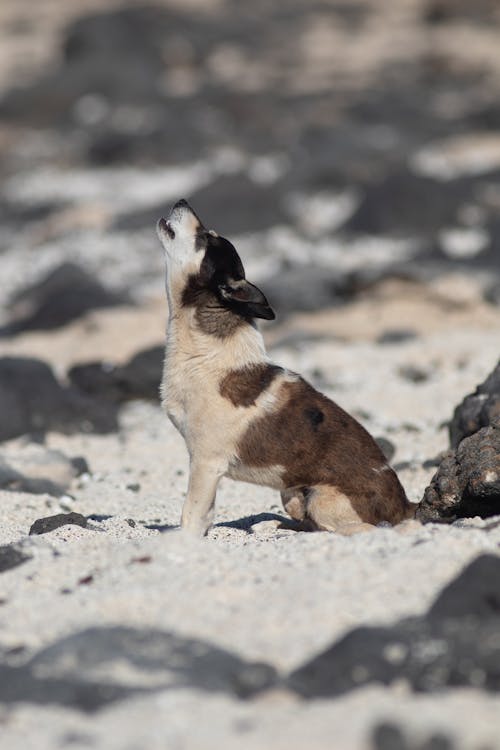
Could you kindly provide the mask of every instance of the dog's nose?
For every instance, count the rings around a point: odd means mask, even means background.
[[[191,210],[189,205],[187,201],[185,199],[181,199],[174,205],[172,210],[176,211],[175,210],[187,208],[187,209]]]

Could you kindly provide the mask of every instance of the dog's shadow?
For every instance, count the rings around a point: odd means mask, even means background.
[[[214,528],[232,528],[244,531],[249,534],[254,534],[253,527],[260,523],[268,521],[279,521],[281,525],[277,526],[277,530],[304,531],[303,525],[299,522],[275,513],[264,512],[247,516],[235,520],[220,522],[214,525]]]

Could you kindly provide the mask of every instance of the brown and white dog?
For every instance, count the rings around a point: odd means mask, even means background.
[[[293,518],[303,522],[306,528],[334,531],[345,524],[365,522],[373,525],[386,520],[393,525],[413,514],[400,482],[372,437],[356,420],[295,373],[270,362],[254,320],[258,318],[271,319],[275,317],[262,291],[247,281],[241,260],[232,243],[205,227],[184,199],[175,204],[168,218],[158,221],[157,232],[165,251],[167,271],[166,280],[169,314],[165,361],[161,392],[166,413],[185,439],[190,459],[189,487],[182,513],[182,527],[200,536],[206,534],[213,521],[216,492],[221,476],[280,489],[284,507]]]

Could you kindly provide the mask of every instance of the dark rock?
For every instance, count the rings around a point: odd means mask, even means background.
[[[49,366],[42,361],[34,359],[5,357],[0,359],[0,413],[2,417],[0,424],[0,441],[29,433],[44,433],[50,429],[70,434],[78,431],[103,433],[112,431],[117,429],[116,407],[102,400],[92,399],[70,388],[65,388],[58,382]]]
[[[461,22],[481,24],[489,26],[496,23],[498,19],[497,11],[498,7],[496,0],[480,0],[472,5],[466,0],[430,0],[424,8],[423,20],[428,24],[432,25]]]
[[[395,454],[396,448],[394,444],[388,439],[382,436],[377,436],[375,440],[377,444],[382,451],[387,461],[390,462]]]
[[[16,567],[29,560],[31,556],[26,554],[14,545],[9,544],[0,546],[0,573],[10,569]]]
[[[134,694],[145,694],[165,689],[190,687],[210,692],[223,692],[243,698],[248,698],[274,684],[277,678],[275,670],[266,664],[248,662],[229,652],[199,640],[186,638],[158,630],[121,627],[95,627],[62,639],[35,655],[28,663],[14,667],[0,662],[0,701],[7,703],[24,702],[67,705],[88,712],[94,711]],[[121,673],[123,664],[130,666],[130,674],[138,675],[137,683],[120,684],[116,681],[102,683],[102,669],[111,676],[116,666]]]
[[[438,597],[428,612],[428,619],[458,618],[473,616],[483,619],[492,617],[500,618],[500,558],[490,554],[483,554],[467,566],[458,577],[450,582],[440,593]]]
[[[22,703],[30,703],[43,705],[54,704],[71,707],[89,713],[93,712],[106,706],[134,695],[151,692],[138,686],[131,687],[95,681],[91,683],[76,679],[62,679],[55,676],[51,678],[45,678],[34,674],[30,666],[13,666],[0,664],[0,702],[5,704]]]
[[[71,463],[74,468],[76,477],[82,476],[80,475],[85,474],[90,473],[90,468],[85,458],[81,456],[78,456],[71,458]]]
[[[400,727],[391,723],[382,723],[373,728],[372,741],[372,746],[373,750],[412,750],[406,740],[404,733]]]
[[[128,303],[127,297],[108,290],[94,277],[74,263],[64,263],[53,270],[39,282],[17,293],[10,304],[13,320],[0,333],[11,335],[30,330],[49,330],[62,326],[92,310]]]
[[[104,400],[117,403],[131,399],[140,398],[158,401],[159,397],[159,387],[162,375],[164,355],[164,346],[157,346],[142,351],[132,357],[125,365],[116,367],[100,362],[77,365],[69,370],[68,376],[72,384],[81,391],[92,396],[98,396]]]
[[[353,630],[329,648],[291,674],[288,679],[289,687],[305,698],[333,697],[370,683],[388,685],[395,681],[404,679],[416,692],[432,692],[452,687],[479,687],[492,691],[500,691],[500,644],[497,638],[500,626],[498,577],[500,566],[500,559],[485,556],[475,561],[444,589],[426,617],[404,619],[390,627],[363,627]],[[459,603],[460,590],[464,592],[466,603]]]
[[[155,346],[139,352],[130,359],[118,372],[119,384],[127,398],[142,398],[157,401],[159,398],[159,386],[161,382],[165,352],[164,346]]]
[[[294,264],[281,270],[273,276],[259,283],[270,303],[280,317],[295,311],[310,311],[342,304],[352,297],[351,290],[346,284],[345,277],[333,270],[325,267],[308,265],[308,266]]]
[[[31,526],[29,533],[31,535],[39,535],[47,533],[65,525],[77,525],[85,528],[87,525],[87,518],[79,513],[72,512],[68,513],[63,513],[38,519]]]
[[[417,175],[408,170],[401,170],[387,175],[379,182],[367,187],[365,195],[356,211],[346,224],[346,229],[357,232],[369,234],[415,234],[424,236],[432,234],[444,226],[457,224],[460,207],[470,198],[470,186],[465,182],[460,180],[448,181],[445,191],[440,181]]]
[[[70,125],[74,106],[82,96],[90,92],[108,101],[111,97],[116,103],[135,103],[157,97],[158,76],[164,71],[162,53],[167,33],[179,32],[178,22],[172,14],[159,8],[145,8],[138,9],[131,8],[93,14],[78,18],[68,29],[64,43],[62,65],[43,74],[30,87],[12,89],[5,98],[2,109],[5,117],[30,120],[39,128],[56,122],[60,125]],[[46,104],[45,114],[42,105],[44,99]],[[168,29],[169,22],[173,28]]]
[[[208,228],[213,228],[222,235],[229,237],[242,233],[259,231],[290,221],[281,206],[282,202],[281,193],[277,185],[265,186],[255,183],[243,174],[222,175],[207,186],[186,197],[204,222],[209,222]],[[132,230],[155,226],[159,217],[165,214],[166,207],[164,203],[156,206],[120,217],[114,227],[119,230]]]
[[[133,150],[133,140],[129,134],[112,132],[97,133],[90,144],[87,154],[91,164],[100,165],[100,166],[120,163],[128,160]]]
[[[491,285],[485,290],[484,297],[486,301],[496,306],[500,306],[500,283],[497,282]]]
[[[500,691],[500,650],[496,638],[500,621],[496,618],[480,624],[475,619],[459,621],[445,620],[433,622],[418,619],[403,621],[390,628],[358,628],[292,674],[289,679],[289,687],[305,698],[333,697],[371,683],[387,685],[403,678],[416,692],[433,692],[448,687],[480,687],[493,691]]]
[[[456,448],[463,438],[470,436],[480,429],[489,425],[496,419],[500,417],[500,361],[483,383],[477,386],[473,394],[468,395],[456,408],[449,426],[451,448]]]
[[[395,328],[384,331],[377,337],[376,342],[382,345],[402,343],[417,338],[417,333],[412,329]]]
[[[239,233],[260,231],[283,223],[288,220],[288,216],[283,212],[280,188],[276,184],[268,185],[259,185],[241,173],[234,175],[223,175],[207,186],[202,188],[191,196],[192,204],[201,217],[207,217],[211,227],[215,228],[217,232],[225,236],[231,236]]]
[[[408,268],[400,264],[394,264],[389,267],[384,265],[369,267],[361,267],[352,271],[344,271],[316,263],[306,265],[290,262],[270,278],[257,280],[269,300],[270,304],[281,316],[296,311],[311,311],[345,304],[360,294],[376,287],[380,282],[389,278],[410,279],[416,275]]]
[[[403,471],[413,467],[413,465],[414,465],[412,461],[404,460],[406,461],[400,461],[394,464],[393,466],[394,470],[398,473],[401,471]]]
[[[407,735],[402,728],[395,724],[386,722],[374,726],[372,737],[372,746],[373,750],[453,750],[456,746],[454,741],[450,738],[443,734],[439,733],[431,734],[424,742],[416,741]]]
[[[400,376],[404,379],[416,384],[424,382],[429,379],[429,373],[422,368],[414,365],[405,365],[400,367],[398,371]]]
[[[202,690],[213,691],[234,692],[241,697],[248,697],[273,683],[276,678],[275,671],[267,665],[247,662],[230,653],[199,640],[186,638],[164,631],[152,629],[137,629],[126,627],[95,627],[65,638],[40,652],[33,660],[34,668],[49,667],[60,674],[68,673],[68,654],[72,654],[72,664],[69,671],[86,679],[90,678],[93,671],[108,664],[107,670],[111,675],[114,664],[128,662],[133,668],[150,675],[153,682],[159,682],[163,672],[165,681],[176,686],[195,686]]]
[[[459,518],[478,516],[483,518],[500,514],[500,418],[489,427],[483,428],[469,437],[462,440],[455,452],[451,452],[446,455],[425,491],[424,496],[416,511],[416,518],[424,522],[435,522],[450,523]]]
[[[121,395],[121,390],[118,380],[117,372],[118,368],[110,364],[102,362],[91,362],[73,366],[67,373],[69,381],[79,391],[93,397],[98,396],[104,400],[110,402],[116,402],[120,401]]]

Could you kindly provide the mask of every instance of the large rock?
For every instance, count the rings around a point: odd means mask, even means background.
[[[500,418],[500,361],[483,383],[477,386],[475,392],[465,397],[456,408],[449,426],[451,448],[456,448],[463,438],[471,435],[483,427],[490,425],[495,419]]]
[[[117,429],[116,407],[102,400],[92,399],[72,388],[65,388],[58,382],[49,366],[44,362],[35,359],[6,357],[0,359],[0,442],[27,433],[44,433],[50,430],[71,433],[80,431],[105,433]]]
[[[63,263],[38,282],[17,293],[10,306],[13,319],[0,333],[11,335],[31,330],[48,330],[60,327],[94,309],[103,308],[124,304],[128,301],[126,296],[118,294],[107,289],[87,271],[72,263]]]
[[[347,222],[346,227],[353,231],[371,234],[414,233],[421,235],[432,234],[443,226],[456,224],[459,211],[469,196],[470,188],[466,183],[458,180],[449,183],[444,191],[441,183],[433,179],[416,175],[408,169],[401,169],[385,176],[381,181],[366,188],[366,192],[353,216]]]
[[[220,234],[230,237],[240,233],[261,231],[277,225],[285,224],[290,220],[282,208],[283,199],[278,185],[259,185],[242,173],[219,176],[206,186],[187,196],[202,220],[208,224],[207,228],[213,228]],[[165,211],[165,203],[163,202],[155,206],[122,215],[115,223],[115,228],[119,230],[133,230],[155,226],[158,219]]]
[[[500,361],[491,374],[476,389],[473,394],[468,395],[456,408],[449,426],[450,442],[453,450],[446,454],[425,493],[415,515],[419,520],[449,523],[459,518],[475,516],[485,517],[500,514]]]
[[[403,680],[416,691],[433,692],[452,687],[477,687],[496,692],[500,690],[500,611],[498,607],[498,582],[500,578],[500,557],[483,555],[466,568],[459,577],[445,588],[426,616],[407,619],[388,627],[361,627],[352,631],[289,676],[288,686],[304,698],[333,697],[371,683],[386,685]],[[463,591],[463,601],[457,606],[457,594]]]
[[[416,512],[417,519],[426,522],[432,521],[436,522],[449,523],[459,518],[476,516],[485,517],[500,514],[500,417],[491,426],[484,428],[467,438],[463,439],[455,452],[451,452],[444,458],[426,490]]]
[[[72,384],[78,389],[88,395],[97,396],[116,403],[136,398],[141,398],[155,401],[159,401],[159,388],[162,375],[165,346],[156,346],[141,351],[132,357],[125,365],[113,367],[101,362],[93,362],[72,367],[68,372],[68,376]]]
[[[2,661],[0,647],[0,701],[7,703],[27,702],[42,704],[59,704],[90,712],[135,694],[149,693],[164,689],[192,688],[208,692],[223,692],[243,698],[249,697],[276,683],[276,671],[270,665],[249,662],[230,652],[200,640],[192,639],[160,630],[123,627],[94,627],[63,638],[34,655],[28,662],[20,665],[12,665]],[[109,676],[107,682],[103,681],[103,674]]]

